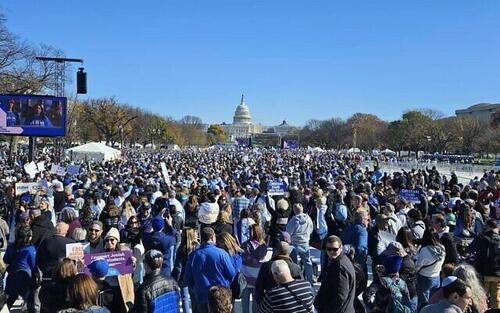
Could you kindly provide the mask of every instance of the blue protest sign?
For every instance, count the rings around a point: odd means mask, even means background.
[[[422,190],[420,189],[401,189],[400,194],[401,197],[406,200],[413,203],[420,203],[420,197],[422,193]]]
[[[286,186],[284,182],[274,181],[270,182],[268,182],[268,194],[272,196],[279,195],[283,195],[285,194]]]

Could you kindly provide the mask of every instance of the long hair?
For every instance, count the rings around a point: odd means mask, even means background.
[[[433,228],[427,228],[424,232],[420,244],[421,242],[421,248],[431,245],[434,246],[441,246],[440,242],[438,241],[437,236],[434,231]]]
[[[414,252],[415,250],[415,246],[413,242],[413,240],[412,233],[410,228],[406,226],[402,226],[404,227],[401,227],[397,234],[396,239],[397,242],[401,243],[407,252]]]
[[[263,244],[265,242],[265,238],[264,233],[262,229],[259,225],[255,224],[253,225],[251,225],[249,229],[249,239],[257,241],[259,244]]]
[[[224,249],[227,252],[232,256],[242,252],[242,250],[237,243],[234,237],[226,232],[222,232],[216,236],[216,245],[220,248]]]
[[[199,243],[197,239],[197,230],[193,228],[187,228],[183,230],[181,237],[180,249],[184,252],[186,256],[188,255],[199,246]]]
[[[53,279],[56,281],[67,280],[73,277],[78,273],[75,261],[69,258],[65,257],[60,260],[53,274]]]
[[[470,265],[466,264],[458,265],[454,271],[454,276],[455,276],[463,280],[471,289],[473,291],[472,294],[473,305],[477,308],[479,312],[483,312],[487,309],[479,307],[485,302],[487,298],[486,293],[482,285],[477,276],[476,270]]]
[[[97,305],[98,291],[97,285],[94,281],[90,276],[83,273],[79,273],[70,282],[67,290],[67,294],[69,301],[70,307],[80,310],[85,310],[93,306]]]

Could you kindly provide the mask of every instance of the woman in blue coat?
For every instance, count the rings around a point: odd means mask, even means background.
[[[31,289],[32,277],[36,267],[36,251],[34,247],[31,243],[32,237],[32,231],[28,228],[17,228],[15,243],[11,244],[8,246],[4,256],[4,262],[8,265],[7,269],[8,275],[6,283],[6,288],[5,292],[8,296],[7,303],[9,310],[19,296],[20,295],[25,301]]]

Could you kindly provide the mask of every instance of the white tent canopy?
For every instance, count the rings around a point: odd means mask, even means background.
[[[392,150],[388,149],[386,149],[380,152],[383,154],[390,155],[396,155],[396,152]]]
[[[86,144],[68,149],[66,151],[70,156],[72,160],[77,161],[82,161],[91,160],[100,162],[103,161],[118,159],[121,155],[120,151],[100,143],[95,142],[91,142]]]
[[[362,151],[358,148],[351,148],[347,150],[347,153],[359,153]]]

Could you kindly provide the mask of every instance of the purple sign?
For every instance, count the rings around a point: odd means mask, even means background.
[[[128,250],[123,251],[119,251],[88,254],[84,254],[85,273],[89,274],[88,266],[94,261],[98,259],[104,259],[108,261],[109,267],[108,276],[114,276],[126,274],[134,272],[132,257],[132,251]]]

